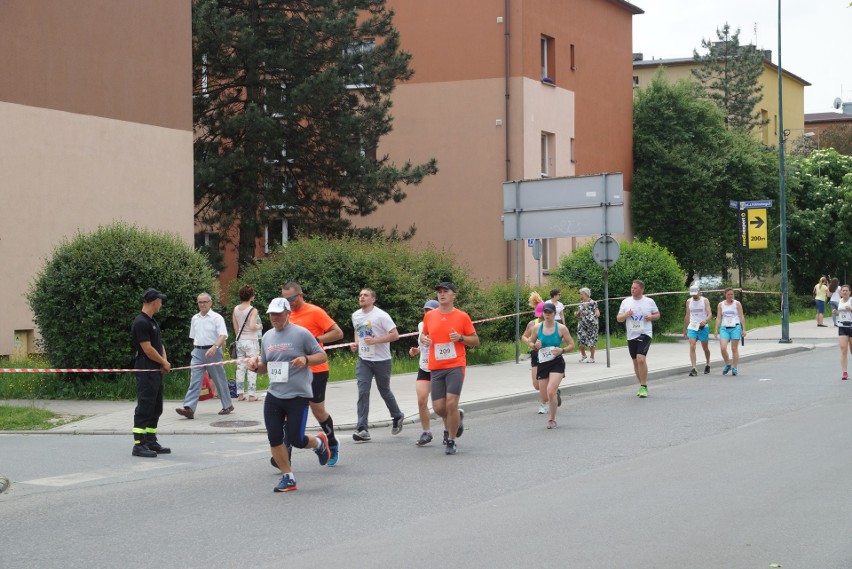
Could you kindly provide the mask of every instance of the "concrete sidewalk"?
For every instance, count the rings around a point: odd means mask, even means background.
[[[528,358],[517,364],[513,362],[493,365],[472,366],[467,369],[461,404],[468,413],[486,410],[502,404],[528,402],[533,410],[538,399],[532,388]],[[160,435],[243,433],[265,432],[263,420],[263,401],[251,402],[234,401],[235,412],[226,416],[217,415],[221,407],[217,399],[200,402],[193,420],[183,418],[174,411],[183,402],[166,400],[158,431]],[[41,434],[130,434],[136,401],[98,401],[10,400],[0,401],[0,405],[30,405],[65,415],[85,418],[45,431],[32,431]],[[740,347],[740,374],[737,379],[749,379],[749,362],[837,344],[837,331],[833,326],[818,328],[813,320],[790,324],[791,344],[780,344],[780,325],[758,329],[748,333],[745,346]],[[637,384],[627,348],[611,349],[610,368],[606,363],[606,350],[597,351],[595,364],[580,364],[577,351],[566,355],[566,376],[561,385],[563,397],[576,393]],[[648,355],[650,392],[653,398],[653,380],[668,376],[686,376],[690,369],[688,343],[684,340],[675,343],[654,342]],[[343,431],[354,429],[356,422],[357,384],[352,380],[328,384],[326,405],[334,420],[336,429]],[[406,413],[406,424],[419,423],[415,391],[415,373],[393,376],[391,385],[400,407]],[[371,399],[370,424],[373,438],[390,436],[390,417],[382,400],[374,387]],[[712,375],[721,375],[722,363],[718,342],[711,336],[710,346]],[[703,351],[698,347],[699,376],[694,381],[700,381],[703,376]],[[315,420],[309,415],[308,429],[318,430]],[[419,433],[419,424],[414,424],[408,437]]]

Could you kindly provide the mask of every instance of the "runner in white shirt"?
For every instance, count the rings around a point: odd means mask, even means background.
[[[691,298],[687,299],[686,304],[683,336],[689,339],[690,351],[690,357],[692,368],[688,376],[697,376],[696,363],[696,345],[700,341],[705,354],[706,362],[703,374],[710,374],[709,326],[708,325],[712,313],[709,301],[706,297],[701,296],[699,287],[696,283],[690,289]]]
[[[842,380],[848,380],[847,363],[849,351],[852,351],[852,341],[849,340],[852,335],[852,298],[850,298],[850,286],[845,284],[839,288],[840,292],[840,298],[837,308],[833,310],[833,315],[837,316],[839,345],[841,352],[841,356]]]
[[[722,374],[727,375],[730,371],[734,377],[738,374],[739,353],[738,349],[740,340],[747,335],[744,315],[741,303],[734,299],[734,293],[733,288],[729,287],[724,290],[725,300],[718,304],[714,336],[719,337],[721,327],[720,349],[725,363]],[[732,351],[732,360],[729,360],[727,348],[730,340]]]
[[[634,370],[640,386],[637,396],[643,398],[648,397],[647,383],[648,368],[646,358],[651,343],[652,333],[652,321],[660,319],[660,312],[654,300],[644,295],[645,286],[643,281],[637,279],[632,282],[631,289],[631,297],[625,298],[621,304],[616,318],[618,322],[626,322],[629,353],[633,361]]]

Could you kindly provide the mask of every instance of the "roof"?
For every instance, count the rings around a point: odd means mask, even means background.
[[[657,59],[634,61],[633,68],[639,68],[665,66],[695,65],[695,60],[691,57],[689,58]],[[805,86],[812,86],[808,81],[784,69],[783,74],[799,82]],[[778,68],[774,63],[764,60],[763,64],[777,72]]]
[[[646,13],[642,9],[624,0],[608,0],[611,2],[625,8],[629,11],[634,15],[642,14]]]
[[[823,113],[809,113],[804,115],[804,120],[805,124],[826,123],[839,123],[852,122],[852,115],[833,112],[827,112]]]

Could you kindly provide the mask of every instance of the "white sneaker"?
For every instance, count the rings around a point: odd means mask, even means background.
[[[579,359],[579,363],[586,363],[587,359],[586,357],[582,357]]]
[[[591,358],[587,358],[585,362],[586,363],[590,364],[594,364],[595,362],[595,360]]]
[[[547,404],[543,403],[540,402],[539,405],[538,414],[544,414],[548,413],[548,408]]]

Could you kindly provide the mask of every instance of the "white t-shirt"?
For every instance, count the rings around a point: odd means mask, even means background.
[[[852,297],[846,302],[840,301],[837,308],[838,312],[837,319],[838,326],[846,328],[848,327],[852,327]]]
[[[396,327],[391,317],[384,311],[374,306],[369,312],[365,312],[361,309],[352,314],[353,327],[358,339],[358,356],[362,359],[369,361],[383,361],[391,359],[390,344],[387,342],[369,345],[362,343],[363,338],[368,337],[378,338],[384,336]]]
[[[652,314],[660,312],[654,300],[646,296],[636,300],[631,296],[623,300],[619,309],[619,315],[631,310],[633,311],[633,315],[625,320],[628,341],[637,338],[643,334],[652,337],[652,321],[643,319],[646,314]]]
[[[564,304],[559,301],[554,302],[556,311],[555,314],[555,320],[564,324],[564,319],[563,315],[564,309]],[[550,302],[553,303],[552,299]]]
[[[841,298],[840,295],[840,286],[838,286],[832,294],[830,298],[830,302],[839,303]]]

